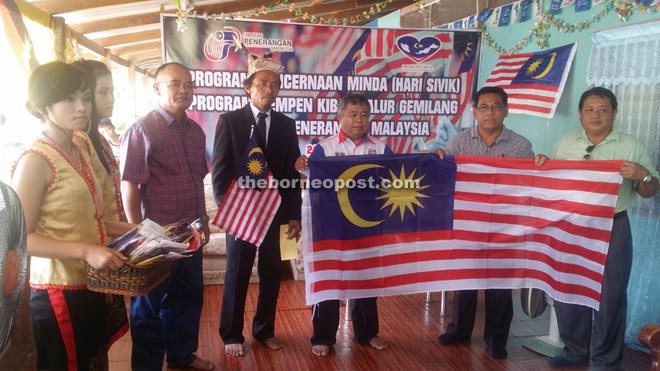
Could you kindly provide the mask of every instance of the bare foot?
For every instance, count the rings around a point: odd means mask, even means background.
[[[215,366],[212,362],[196,356],[195,360],[187,366],[188,369],[203,370],[208,371],[212,370],[216,367]]]
[[[282,341],[275,337],[271,337],[263,341],[264,345],[270,349],[275,350],[281,349],[282,348],[284,344],[283,345]]]
[[[384,340],[378,336],[374,336],[369,342],[369,345],[374,348],[378,350],[383,350],[387,348],[388,347],[388,343]]]
[[[330,350],[330,347],[326,345],[313,345],[312,348],[312,353],[316,356],[320,356],[324,357],[328,355]]]
[[[225,353],[231,356],[244,356],[244,347],[242,343],[236,343],[232,344],[226,344],[225,347]]]

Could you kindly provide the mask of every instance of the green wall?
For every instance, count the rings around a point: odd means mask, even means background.
[[[505,122],[506,126],[531,140],[535,152],[551,155],[553,146],[557,139],[569,132],[581,129],[577,113],[579,97],[586,88],[586,74],[589,57],[592,44],[591,37],[593,33],[601,30],[630,25],[635,23],[660,20],[660,12],[645,14],[634,8],[632,15],[626,22],[621,21],[615,12],[611,11],[589,28],[579,31],[563,33],[553,26],[549,28],[548,48],[553,48],[577,41],[577,51],[561,98],[553,119],[546,119],[528,115],[510,114]],[[497,44],[506,49],[511,49],[534,28],[535,21],[531,20],[523,23],[501,27],[487,27],[488,31]],[[576,24],[580,22],[591,20],[594,15],[603,10],[606,5],[597,5],[588,11],[575,13],[573,8],[565,8],[555,18],[569,24]],[[498,58],[497,52],[484,43],[482,47],[482,56],[479,75],[479,86],[482,86],[489,74],[493,70]],[[539,39],[534,38],[531,42],[517,53],[542,50],[535,42]],[[546,0],[546,10],[550,5]]]
[[[385,28],[400,28],[400,24],[401,14],[400,10],[397,10],[383,17],[377,19],[375,23],[374,27]]]

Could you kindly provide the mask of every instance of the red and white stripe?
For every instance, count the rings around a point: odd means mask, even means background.
[[[448,290],[533,287],[542,289],[557,300],[585,305],[598,309],[604,264],[607,254],[616,201],[621,180],[618,161],[549,161],[541,168],[535,167],[531,159],[460,157],[456,158],[457,170],[453,216],[454,226],[452,231],[415,232],[380,235],[356,240],[314,242],[310,233],[303,233],[308,304],[330,299],[395,295]],[[303,230],[311,232],[311,205],[303,205]]]
[[[463,112],[467,109],[469,104],[471,100],[473,81],[475,76],[475,72],[474,67],[466,72],[459,74],[459,76],[461,79],[461,92],[455,95],[453,94],[449,96],[455,96],[459,103],[458,114],[454,115],[451,119],[452,124],[457,125],[457,124],[461,117]]]
[[[218,226],[227,233],[244,241],[260,246],[263,241],[281,203],[281,197],[276,187],[267,187],[262,190],[246,187],[241,187],[237,181],[233,180],[226,195],[223,200],[213,221],[213,224]],[[267,179],[269,185],[272,183],[273,175],[269,172]]]
[[[355,28],[343,27],[335,27],[330,29],[315,27],[315,28],[323,31],[322,36],[324,40],[322,42],[317,40],[316,44],[310,45],[318,51],[319,43],[325,45],[326,49],[323,55],[324,57],[320,60],[319,71],[330,71],[331,74],[336,74],[340,65],[348,55],[350,48],[337,46],[353,45],[359,38],[363,30]],[[327,120],[336,119],[336,113],[310,113],[310,119]],[[319,92],[316,97],[319,98],[340,98],[339,92],[323,90]],[[329,35],[326,31],[329,30]]]
[[[392,55],[395,44],[394,40],[396,31],[392,29],[372,29],[368,31],[372,34],[366,40],[362,51],[365,58],[388,58]]]

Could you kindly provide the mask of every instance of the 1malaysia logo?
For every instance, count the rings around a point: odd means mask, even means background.
[[[410,59],[417,63],[420,63],[428,59],[440,50],[442,43],[438,38],[429,36],[418,39],[417,37],[410,35],[406,35],[397,39],[396,43],[400,50]]]

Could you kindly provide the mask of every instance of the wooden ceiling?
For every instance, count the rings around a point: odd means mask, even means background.
[[[103,56],[109,53],[114,56],[113,61],[126,65],[131,63],[143,71],[150,71],[160,64],[162,56],[161,47],[160,18],[161,9],[164,13],[175,14],[177,9],[174,0],[27,0],[32,4],[49,15],[61,17],[81,46]],[[295,7],[311,15],[344,19],[361,15],[383,0],[305,0],[295,3]],[[217,15],[222,14],[253,14],[256,9],[261,9],[263,5],[267,9],[278,0],[193,0],[192,4],[197,14]],[[255,17],[251,16],[249,18],[274,21],[310,23],[306,20],[289,12],[289,5],[281,5]],[[378,16],[382,16],[403,7],[413,4],[413,0],[393,0]],[[366,19],[354,25],[362,25],[371,20]]]
[[[93,52],[96,56],[84,55],[86,58],[104,56],[126,66],[132,64],[141,72],[150,72],[161,63],[161,53],[160,12],[175,14],[177,9],[174,0],[25,0],[51,16],[61,17],[81,46]],[[248,18],[272,21],[310,23],[309,18],[305,19],[289,11],[289,5],[282,5],[271,8],[278,0],[191,0],[197,14],[218,15],[222,13],[245,16],[255,14],[255,9],[267,9],[266,14],[246,17]],[[362,25],[372,20],[363,17],[372,8],[384,0],[307,0],[297,1],[289,0],[289,4],[294,4],[310,17],[314,15],[318,17],[342,19],[360,16],[362,20],[352,25]],[[424,3],[433,3],[448,10],[455,20],[475,13],[475,2],[467,0],[429,0]],[[401,8],[413,5],[414,0],[385,0],[387,6],[374,17],[381,17]]]

